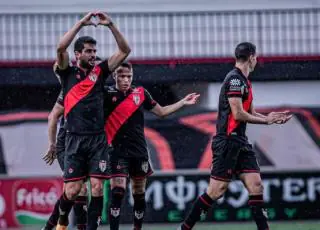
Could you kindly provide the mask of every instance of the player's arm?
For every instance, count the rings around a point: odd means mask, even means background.
[[[42,158],[48,165],[52,164],[56,157],[56,144],[57,126],[59,118],[63,115],[64,109],[64,108],[61,102],[60,104],[61,99],[60,101],[61,94],[60,94],[58,99],[48,117],[48,130],[49,146],[47,151]]]
[[[291,116],[290,111],[286,110],[287,111],[276,112],[272,112],[268,114],[271,115],[277,116],[280,118],[275,123],[279,124],[283,124],[290,120],[292,118],[292,114]],[[254,116],[261,118],[267,119],[267,116],[264,115],[255,111],[253,104],[252,102],[250,109],[250,113]]]
[[[256,112],[255,108],[254,107],[252,102],[250,109],[250,113],[254,116],[262,118],[265,118],[268,117],[260,113]]]
[[[248,110],[251,112],[249,113],[243,109],[242,99],[244,95],[245,84],[244,83],[237,75],[230,77],[227,82],[223,83],[225,84],[225,91],[231,110],[233,118],[237,121],[242,122],[246,122],[254,124],[271,124],[275,122],[273,116],[263,117],[256,116],[252,114],[252,110]]]
[[[187,105],[192,105],[196,104],[200,95],[195,93],[191,93],[193,94],[189,94],[179,101],[173,104],[166,106],[163,107],[157,103],[152,110],[149,110],[153,113],[159,117],[163,118],[177,111],[183,107]]]
[[[242,122],[246,122],[254,124],[271,124],[275,122],[275,120],[267,117],[261,117],[255,116],[247,112],[243,109],[242,102],[242,98],[240,97],[229,97],[228,100],[231,108],[232,114],[232,115],[236,121]]]
[[[102,12],[98,12],[97,15],[99,18],[99,24],[103,25],[108,27],[112,33],[115,39],[118,46],[118,50],[108,59],[108,68],[111,72],[115,70],[126,58],[130,53],[131,51],[127,41],[108,15]]]
[[[56,144],[57,127],[59,119],[63,114],[64,110],[64,108],[61,104],[57,103],[56,102],[52,110],[49,115],[48,120],[48,129],[49,145],[55,146]]]
[[[91,22],[91,17],[95,15],[93,14],[95,13],[91,12],[84,17],[80,20],[66,33],[64,35],[60,40],[57,47],[57,64],[60,70],[63,70],[67,68],[69,64],[69,56],[67,50],[76,35],[80,30],[83,26],[92,25],[95,23]]]

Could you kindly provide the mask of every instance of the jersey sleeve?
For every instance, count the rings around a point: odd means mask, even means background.
[[[64,101],[63,94],[62,90],[61,90],[57,99],[56,103],[62,106],[64,106]]]
[[[102,71],[102,77],[105,79],[109,78],[108,77],[111,73],[111,72],[108,65],[108,59],[107,59],[103,61],[98,64],[99,68],[100,67]]]
[[[244,93],[244,84],[242,80],[237,76],[231,76],[226,83],[226,90],[225,92],[228,98],[233,97],[242,97]]]
[[[152,97],[150,93],[145,89],[144,90],[144,94],[145,98],[144,103],[143,105],[146,110],[152,110],[157,104],[157,103]]]
[[[59,80],[60,81],[68,76],[70,72],[71,68],[70,64],[66,69],[61,69],[57,66],[59,65],[54,65],[53,69],[54,71],[54,72],[58,78]]]

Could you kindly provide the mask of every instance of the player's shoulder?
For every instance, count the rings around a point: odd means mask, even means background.
[[[143,86],[139,85],[131,85],[131,89],[133,93],[144,92],[146,92],[146,90]]]
[[[238,86],[242,85],[246,83],[244,78],[239,72],[236,68],[227,73],[226,78],[225,76],[224,82],[232,85],[238,85]]]
[[[115,86],[116,85],[104,85],[104,91],[107,93],[117,93],[118,91]]]
[[[64,76],[70,75],[70,74],[78,71],[78,67],[73,65],[70,62],[67,67],[63,69],[59,68],[59,66],[55,63],[53,67],[53,70],[56,75],[57,76],[61,76],[59,77],[63,76],[66,77]]]

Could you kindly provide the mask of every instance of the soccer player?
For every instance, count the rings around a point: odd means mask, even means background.
[[[64,114],[66,134],[65,146],[64,169],[64,179],[65,183],[63,197],[60,201],[59,210],[59,220],[56,230],[62,230],[67,229],[69,213],[81,189],[84,182],[88,177],[90,178],[92,198],[88,208],[87,230],[97,229],[100,222],[103,203],[103,179],[107,178],[106,164],[108,147],[104,130],[103,93],[103,86],[105,78],[129,55],[130,49],[127,43],[111,19],[107,14],[100,12],[90,12],[80,20],[63,36],[58,45],[57,52],[57,65],[56,74],[59,75],[64,96]],[[93,16],[98,19],[98,25],[103,25],[110,29],[113,34],[118,45],[119,50],[112,55],[109,59],[103,61],[99,64],[95,66],[96,51],[96,42],[93,38],[88,36],[80,37],[75,41],[74,47],[74,51],[77,63],[76,66],[69,66],[69,57],[67,49],[81,28],[85,26],[92,25],[97,26],[92,20]]]
[[[219,99],[219,106],[217,126],[217,133],[213,139],[212,145],[212,149],[214,153],[210,181],[208,188],[195,202],[189,214],[178,229],[184,230],[193,228],[196,222],[200,220],[200,216],[206,213],[209,208],[225,193],[234,174],[238,174],[249,193],[249,205],[252,211],[253,217],[259,230],[268,230],[267,215],[263,202],[263,190],[259,166],[257,162],[256,155],[248,141],[246,134],[246,127],[247,123],[269,125],[286,123],[291,117],[287,111],[283,112],[272,112],[265,116],[256,112],[252,103],[253,99],[252,87],[248,78],[251,71],[253,71],[257,62],[256,47],[251,43],[245,42],[237,45],[235,52],[236,63],[235,68],[227,74],[221,87]]]
[[[64,170],[64,161],[65,141],[66,131],[65,133],[63,114],[64,110],[63,103],[63,93],[61,90],[55,104],[52,110],[49,115],[48,120],[48,128],[49,146],[48,150],[43,157],[44,161],[51,166],[55,159],[57,158],[60,167],[63,172]],[[87,214],[87,189],[86,184],[83,184],[81,191],[76,199],[73,207],[74,209],[76,220],[76,225],[78,230],[86,230]],[[57,201],[51,214],[45,226],[42,230],[51,230],[57,225],[59,217],[59,207],[60,201],[63,197],[61,196]],[[97,55],[96,60],[96,65],[100,63],[101,60]],[[60,118],[59,132],[57,136],[57,125]],[[58,65],[54,64],[54,73]]]
[[[147,178],[153,172],[149,160],[148,151],[144,131],[144,110],[148,110],[160,117],[165,117],[173,113],[186,105],[192,105],[196,103],[200,95],[193,93],[188,95],[177,103],[163,107],[153,100],[150,94],[145,88],[132,86],[133,70],[131,64],[127,63],[122,63],[116,70],[114,74],[115,85],[106,88],[104,106],[105,109],[106,121],[105,129],[108,143],[113,146],[113,151],[109,152],[108,170],[110,171],[111,181],[111,198],[109,210],[109,214],[110,230],[119,230],[120,208],[125,192],[128,177],[131,183],[134,202],[133,212],[134,226],[135,230],[141,230],[146,207],[145,196],[145,190]]]

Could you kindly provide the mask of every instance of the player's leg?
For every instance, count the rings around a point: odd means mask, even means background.
[[[86,183],[84,183],[78,196],[75,201],[75,203],[73,207],[75,215],[75,219],[76,225],[78,230],[84,230],[86,229],[87,217],[87,187]]]
[[[121,207],[125,193],[127,181],[128,173],[128,160],[118,156],[118,154],[114,151],[109,153],[108,169],[111,179],[110,178],[111,198],[109,208],[109,218],[110,230],[118,230],[119,228],[120,217],[121,211]]]
[[[205,215],[210,207],[227,191],[228,185],[232,178],[233,172],[234,171],[239,153],[239,144],[235,142],[227,140],[214,140],[212,145],[213,153],[213,160],[211,172],[211,176],[208,188],[194,203],[191,210],[181,226],[180,229],[185,230],[193,228],[197,221],[201,220],[201,216]]]
[[[69,223],[68,220],[69,214],[71,210],[75,200],[81,189],[83,182],[83,180],[79,180],[77,181],[73,181],[65,182],[64,190],[61,200],[60,198],[59,211],[59,217],[58,224],[56,229],[58,230],[62,229],[60,230],[66,229],[66,225],[67,227]]]
[[[245,150],[240,153],[239,160],[239,166],[236,167],[239,172],[240,176],[239,176],[249,193],[249,199],[248,203],[250,207],[252,212],[253,218],[257,224],[258,230],[267,230],[269,229],[267,221],[267,213],[264,207],[263,194],[263,187],[261,178],[260,174],[260,170],[255,154],[252,149],[252,146],[248,144]]]
[[[264,209],[263,192],[263,187],[260,175],[259,173],[242,173],[240,177],[243,182],[249,193],[249,199],[248,203],[251,209],[253,217],[259,230],[268,230],[269,228],[267,221],[267,212],[265,208]]]
[[[135,159],[130,162],[129,170],[129,174],[131,179],[130,181],[132,190],[132,194],[134,201],[133,212],[134,226],[134,230],[138,230],[142,229],[143,220],[145,215],[146,204],[145,197],[145,191],[146,187],[147,177],[150,176],[153,172],[152,168],[148,160],[144,159]]]
[[[56,203],[52,212],[44,228],[41,229],[44,230],[51,230],[57,225],[59,217],[59,209],[60,201],[63,197],[62,195],[56,202]],[[62,152],[57,152],[57,160],[60,167],[63,172],[64,166],[64,151]]]
[[[206,215],[206,214],[208,210],[215,202],[217,200],[225,193],[228,187],[229,181],[224,181],[216,179],[210,178],[210,182],[208,187],[206,191],[200,196],[197,199],[194,203],[188,215],[179,229],[184,230],[188,230],[193,228],[197,221],[198,222],[201,218],[201,216]]]
[[[109,149],[106,142],[106,138],[104,134],[100,134],[102,135],[88,136],[87,144],[87,148],[89,153],[89,172],[91,187],[91,200],[88,209],[87,230],[96,230],[100,224],[103,206],[103,184],[105,179],[109,178],[107,170],[107,157]]]
[[[119,230],[120,219],[121,211],[121,207],[125,194],[127,179],[126,177],[113,177],[110,179],[111,197],[109,209],[109,216],[110,230]]]
[[[87,230],[96,230],[100,224],[103,206],[103,187],[104,179],[97,178],[93,177],[90,177],[91,189],[91,199],[90,203],[88,207],[87,224]]]
[[[79,147],[83,141],[83,137],[73,136],[67,134],[66,139],[66,146],[64,158],[64,180],[65,184],[64,186],[64,190],[61,200],[60,198],[59,213],[59,217],[58,224],[56,229],[61,230],[65,229],[68,224],[68,217],[75,200],[81,190],[83,182],[87,175],[87,163],[82,151]]]

